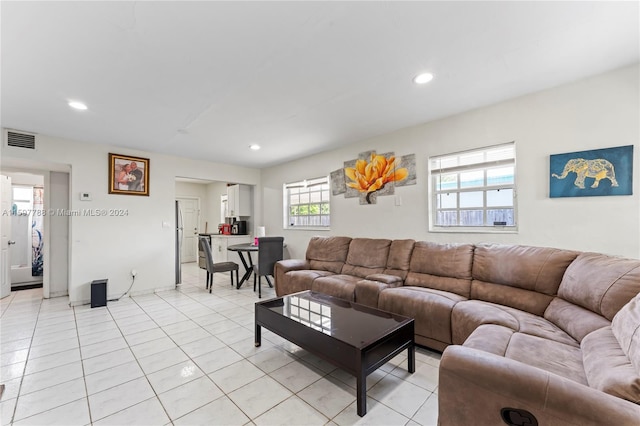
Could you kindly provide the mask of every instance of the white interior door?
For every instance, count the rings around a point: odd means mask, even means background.
[[[200,206],[200,202],[199,198],[186,198],[178,197],[177,199],[180,203],[183,219],[183,241],[181,255],[182,263],[193,262],[197,261],[198,255],[197,246],[198,242]]]
[[[0,299],[9,295],[11,291],[11,267],[9,246],[14,243],[11,240],[11,187],[11,178],[1,174],[1,194],[0,223],[1,247],[0,270]]]

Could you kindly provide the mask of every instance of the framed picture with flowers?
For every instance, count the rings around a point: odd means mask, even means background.
[[[379,154],[374,150],[359,153],[357,159],[345,161],[343,169],[339,169],[330,173],[331,179],[332,195],[344,194],[344,198],[359,198],[360,204],[365,205],[377,204],[377,196],[395,195],[395,188],[416,184],[416,166],[415,153],[398,157],[392,152]]]
[[[138,195],[145,196],[149,196],[149,167],[150,163],[149,159],[145,158],[109,153],[109,194]]]

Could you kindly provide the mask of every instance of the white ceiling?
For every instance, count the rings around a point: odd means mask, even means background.
[[[253,167],[266,167],[378,135],[635,63],[640,59],[639,2],[150,2],[1,2],[1,126],[49,135]],[[412,76],[425,69],[434,73],[436,78],[426,86],[413,85]],[[66,102],[71,99],[85,102],[90,110],[81,112],[70,109]],[[260,152],[247,149],[252,142],[262,145]]]

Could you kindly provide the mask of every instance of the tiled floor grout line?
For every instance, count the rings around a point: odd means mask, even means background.
[[[249,420],[249,423],[253,423],[251,416],[247,413],[233,401],[226,392],[217,385],[208,375],[212,373],[205,373],[203,370],[204,376],[205,376],[217,387],[223,392],[223,396],[220,397],[215,400],[225,397],[229,399]],[[204,305],[197,300],[183,292],[180,291],[181,294],[183,294],[188,297],[192,300],[212,311],[212,313],[216,313],[223,316],[224,317],[231,320],[230,318],[226,317],[222,314],[220,314],[216,311],[215,310]],[[184,414],[177,419],[174,420],[178,420],[196,411],[201,408],[203,407],[201,406],[202,407],[198,407],[193,410],[189,412]],[[223,342],[228,347],[242,357],[242,360],[246,360],[246,357],[236,351],[227,344]],[[183,352],[189,359],[192,362],[196,365],[198,365],[193,358],[183,350]],[[199,324],[198,325],[198,326],[214,337],[208,330],[204,329],[204,327]],[[260,379],[261,377],[249,382],[249,383],[244,384],[246,385],[252,383],[256,380]],[[160,297],[164,300],[166,301],[162,296],[158,296]],[[178,346],[182,351],[182,349],[179,344]],[[184,313],[178,309],[179,310],[184,316]],[[204,405],[207,405],[212,402],[208,402],[208,403]],[[189,319],[190,321],[194,321],[190,318]],[[177,344],[173,339],[172,340],[173,342]],[[267,375],[266,371],[264,375]],[[240,362],[239,360],[235,363]],[[171,419],[170,415],[169,418]],[[168,337],[171,338],[171,336]],[[163,407],[164,409],[164,404]],[[172,422],[173,424],[173,419]]]
[[[324,380],[329,381],[342,388],[353,396],[356,392],[350,381],[346,381],[347,377],[340,374],[335,375],[336,369],[317,368],[315,358],[309,352],[299,350],[274,333],[272,341],[270,331],[264,338],[270,345],[263,350],[281,352],[292,359],[284,365],[278,365],[283,360],[269,364],[277,358],[274,352],[260,358],[262,350],[254,351],[249,350],[243,346],[250,341],[250,337],[242,337],[239,341],[232,333],[227,333],[223,326],[211,331],[207,328],[225,320],[234,329],[243,330],[243,336],[252,335],[255,330],[249,320],[254,314],[254,304],[261,300],[249,291],[242,293],[231,290],[227,283],[222,284],[222,279],[214,281],[214,290],[219,289],[219,293],[214,295],[215,299],[211,301],[207,298],[213,296],[204,292],[202,278],[196,274],[188,278],[182,286],[176,291],[169,290],[130,298],[124,304],[104,308],[106,312],[102,314],[95,314],[95,320],[90,310],[86,309],[77,310],[76,307],[70,307],[73,311],[73,324],[75,328],[73,335],[77,344],[80,355],[80,362],[88,413],[89,424],[100,421],[141,404],[147,403],[155,398],[162,408],[163,415],[168,419],[166,424],[171,424],[202,409],[206,406],[224,398],[226,409],[231,406],[248,419],[248,424],[255,424],[255,420],[284,404],[302,404],[306,407],[303,411],[308,409],[325,419],[324,423],[343,423],[346,418],[340,418],[344,415],[353,416],[353,402],[348,404],[330,417],[312,404],[315,397],[308,398],[311,394],[300,396],[304,391]],[[87,353],[92,355],[89,359],[99,356],[103,356],[125,348],[115,349],[107,344],[109,350],[101,354],[101,348],[87,348],[98,343],[107,342],[112,339],[122,339],[125,346],[131,353],[147,384],[151,389],[153,396],[127,407],[119,409],[98,419],[94,419],[89,400],[89,394],[90,384],[86,377],[104,370],[95,371],[87,376],[84,357]],[[42,299],[37,303],[28,298],[24,299],[24,306],[21,300],[12,295],[11,300],[2,306],[2,320],[9,316],[11,321],[19,324],[22,319],[32,321],[31,318],[35,318],[31,331],[27,355],[20,378],[20,384],[10,420],[14,419],[18,409],[18,399],[24,395],[21,394],[27,366],[30,361],[29,357],[36,346],[41,345],[33,345],[37,335],[44,336],[65,331],[65,320],[60,307],[55,305],[45,305]],[[433,405],[433,398],[438,385],[431,390],[423,385],[431,386],[430,371],[426,370],[426,377],[415,382],[409,382],[404,374],[399,370],[406,360],[397,360],[389,364],[368,388],[370,390],[377,386],[385,379],[398,380],[402,383],[409,383],[417,388],[422,389],[421,395],[426,395],[425,399],[414,409],[415,404],[410,407],[413,411],[406,415],[387,405],[378,397],[387,397],[386,384],[381,387],[375,397],[368,394],[368,398],[383,406],[383,413],[400,416],[395,420],[408,419],[404,424],[412,424],[421,423],[419,419],[413,420],[426,404]],[[167,407],[162,401],[158,392],[163,393],[168,392],[205,377],[222,392],[216,400],[208,400],[198,407],[186,406],[190,411],[185,412],[179,411],[179,417],[172,419],[169,413],[169,409],[173,412],[175,408]],[[251,415],[241,407],[251,408],[244,399],[247,394],[243,397],[237,402],[228,395],[265,378],[278,384],[287,391],[287,397],[260,413]],[[152,384],[150,375],[175,366],[182,363],[191,363],[201,370],[202,376],[183,383],[168,381],[157,390]],[[260,377],[252,379],[250,375],[237,382],[241,384],[230,387],[221,382],[227,391],[223,390],[211,376],[218,371],[231,367],[242,362],[248,362],[260,371]],[[310,376],[311,382],[304,381],[301,388],[295,387],[291,389],[271,375],[282,368],[283,374],[294,363],[301,364],[313,370],[317,376]],[[160,370],[147,374],[139,359],[173,349],[178,347],[186,359],[169,366],[163,366]],[[196,363],[194,359],[222,349],[229,349],[238,355],[240,359],[207,373]],[[201,354],[182,347],[211,337],[215,338],[224,345],[220,348]],[[38,357],[55,355],[68,349],[57,349],[58,345],[39,350]],[[109,337],[104,340],[89,339],[85,337],[111,330],[118,330],[117,334],[112,332],[113,337]],[[133,347],[164,338],[168,338],[167,343],[159,343],[137,351],[140,355],[135,354]],[[92,327],[100,324],[101,320],[97,319],[103,315],[108,317],[109,324],[105,325],[105,331],[101,330],[94,333],[90,332]],[[80,401],[76,399],[28,416],[20,421]],[[153,331],[149,336],[140,335],[142,341],[148,337],[153,337],[152,339],[134,344],[126,337]],[[119,377],[128,380],[93,393],[97,394],[141,378],[129,379],[128,374]],[[164,349],[154,353],[144,354],[149,350],[157,350],[164,346],[169,345],[169,340],[174,347],[170,349]],[[139,331],[135,326],[137,322],[147,322],[152,328],[144,329],[144,324]],[[8,333],[15,337],[16,341],[21,340],[21,332],[17,331]],[[193,331],[201,335],[193,341],[185,341],[193,337],[188,334]],[[45,388],[36,390],[41,391],[66,382],[52,382]],[[207,316],[216,315],[216,320],[210,324],[207,320]],[[38,371],[34,374],[61,367],[57,365]],[[198,351],[208,349],[207,344],[200,346],[194,346]],[[430,362],[415,360],[428,366],[438,368]],[[155,384],[158,378],[164,382],[164,375],[153,379]],[[161,337],[154,337],[158,333],[154,330],[162,330]],[[46,320],[52,319],[55,323],[49,326]],[[113,341],[114,348],[122,343]],[[184,323],[186,330],[181,329],[180,323]],[[115,368],[123,364],[118,364],[108,368]],[[154,409],[160,415],[160,407]],[[185,351],[198,355],[193,357]],[[141,316],[139,320],[132,318],[139,315]],[[40,329],[45,329],[45,334],[41,334]],[[55,349],[53,353],[48,353],[49,349]],[[217,335],[227,334],[220,339]],[[168,315],[162,315],[165,308]],[[267,295],[263,300],[267,300],[271,296]],[[392,406],[403,409],[398,404]],[[130,333],[129,329],[138,331]],[[140,412],[140,408],[132,412]],[[89,342],[83,345],[81,341]],[[52,343],[42,343],[47,346]],[[235,368],[241,371],[241,366]],[[426,411],[433,410],[433,406]],[[61,311],[59,316],[56,311]],[[427,356],[427,360],[433,357]],[[407,389],[412,390],[411,385]],[[165,389],[167,385],[172,386]],[[169,328],[169,332],[164,329]],[[279,413],[283,413],[281,408]]]
[[[331,375],[331,373],[336,370],[333,370],[330,372],[325,373],[316,380],[303,388],[295,392],[292,391],[287,388],[292,394],[292,396],[294,396],[298,398],[306,404],[308,405],[322,415],[323,417],[328,418],[328,421],[331,422],[346,410],[348,410],[351,404],[348,404],[345,408],[340,411],[334,416],[330,418],[329,418],[325,415],[319,411],[317,410],[306,401],[298,396],[298,394],[324,378],[330,377],[342,383],[343,385],[348,387],[352,389],[349,385],[338,378]],[[301,362],[305,364],[310,365],[305,360],[300,357],[296,356],[295,354],[291,354],[294,358],[288,365],[294,362]],[[271,409],[278,406],[279,405],[291,398],[292,397],[289,397],[269,409],[263,413],[262,413],[255,417],[256,418],[257,418],[264,414]],[[380,382],[380,381],[392,373],[390,372],[385,372],[385,375],[379,379],[376,383]],[[189,295],[187,291],[186,293],[183,292],[186,296],[199,303],[201,303],[200,302]],[[368,396],[368,397],[377,401],[378,403],[383,404],[383,402],[376,399],[370,396]],[[258,378],[245,384],[246,385],[255,382],[255,381],[261,379],[259,378]],[[263,371],[265,375],[270,377],[270,373],[266,372],[267,371],[261,370]],[[422,405],[412,414],[415,415]],[[396,411],[396,412],[404,417],[408,417],[404,415],[403,414]],[[248,360],[247,357],[243,356],[243,360]],[[232,321],[233,321],[233,319],[228,317],[225,317],[228,319]],[[251,419],[251,417],[246,413],[244,414],[248,416],[247,417]],[[274,346],[275,347],[280,347],[279,343],[278,345]],[[224,393],[227,397],[228,397],[228,393]],[[412,418],[409,418],[408,422],[410,422]],[[282,368],[286,366],[287,365],[280,367],[278,368]],[[240,323],[239,325],[243,327],[244,327]],[[389,407],[389,409],[393,410],[394,411],[393,409]],[[371,387],[375,386],[375,384],[371,386]],[[287,351],[285,350],[285,352],[289,352]],[[275,371],[278,369],[274,370]]]
[[[249,413],[247,413],[233,401],[233,399],[229,397],[229,393],[228,393],[221,389],[223,393],[223,396],[227,397],[246,417],[250,419],[249,423],[254,423],[252,418]],[[245,386],[263,378],[264,376],[270,377],[270,373],[267,372],[263,370],[258,366],[255,366],[259,369],[264,373],[264,375],[248,382],[242,385]],[[242,359],[241,360],[229,365],[230,366],[234,364],[236,364],[244,360],[251,362],[244,355],[239,353],[232,348],[227,343],[223,342],[228,347],[242,357]],[[289,397],[277,404],[275,406],[268,409],[264,412],[259,414],[254,418],[257,418],[264,414],[268,411],[281,404],[285,401],[292,397]],[[203,304],[198,300],[192,297],[187,293],[191,292],[180,292],[183,294],[188,297],[192,300],[206,307],[207,306]],[[218,312],[212,309],[207,307],[209,309],[231,321],[236,322],[231,318],[227,317],[223,314],[221,314]],[[297,357],[293,354],[290,354],[296,358],[291,361],[292,362],[301,361],[305,362],[302,359]],[[323,376],[320,377],[315,381],[312,384],[320,380],[327,375],[328,375],[328,373]],[[290,396],[297,396],[297,392],[295,393],[289,390],[289,389],[285,387],[290,392],[293,394]],[[210,381],[212,379],[208,376],[214,372],[210,372],[212,373],[205,373],[205,376],[209,377]],[[242,325],[243,324],[236,323],[240,327],[245,328],[249,328]],[[190,412],[192,413],[193,412],[202,407],[199,407]],[[181,418],[188,415],[189,413],[185,413]],[[299,392],[306,388],[307,387],[312,385],[310,384],[304,388],[299,391]],[[302,400],[304,403],[310,406],[306,401]],[[239,389],[239,388],[229,392],[231,393]],[[242,306],[236,304],[236,306],[242,308]],[[195,362],[190,356],[189,359],[191,359],[195,364]],[[200,327],[204,329],[204,327],[198,324]],[[277,345],[273,347],[277,347],[280,345]],[[229,303],[235,303],[230,301]],[[205,329],[205,331],[207,331],[208,332],[209,331]],[[175,308],[178,309],[179,311],[179,308]],[[322,415],[325,417],[327,416]],[[188,353],[187,356],[189,356]],[[281,368],[285,366],[280,367]],[[331,421],[331,419],[328,420]]]
[[[89,392],[86,379],[87,375],[85,371],[85,368],[83,360],[83,352],[78,329],[79,329],[76,307],[72,307],[74,320],[76,329],[76,336],[78,340],[78,347],[80,355],[80,364],[82,371],[82,376],[85,388],[86,400],[89,418],[89,424],[93,424],[91,406],[89,400]]]
[[[147,373],[143,369],[138,357],[132,349],[130,344],[115,318],[113,316],[112,312],[108,309],[107,309],[117,327],[126,343],[128,348],[132,353],[137,364],[143,373],[146,380],[149,386],[153,392],[155,397],[158,401],[165,412],[165,413],[170,420],[173,426],[173,421],[170,416],[155,389],[149,380]],[[162,331],[166,336],[170,338],[167,334],[162,328],[153,318],[149,317]],[[145,315],[149,316],[132,296],[131,299],[145,314]],[[154,397],[145,400],[137,403],[129,407],[124,408],[126,409],[145,402]],[[112,415],[117,413],[111,413],[103,418],[107,418]],[[137,380],[137,378],[132,380],[130,381]],[[120,386],[120,384],[116,386]]]
[[[345,408],[340,411],[334,416],[330,418],[329,418],[324,414],[315,409],[315,407],[311,406],[308,402],[298,396],[298,394],[311,386],[321,380],[330,376],[332,378],[343,384],[345,386],[353,390],[349,385],[338,378],[331,375],[331,373],[336,370],[332,370],[331,372],[324,373],[324,370],[323,372],[324,374],[318,378],[318,379],[301,389],[296,392],[293,392],[287,388],[292,394],[292,396],[295,396],[315,410],[319,412],[323,417],[328,418],[329,423],[338,417],[345,411],[348,410],[351,405],[352,404],[348,404]],[[295,354],[291,354],[294,358],[295,359],[290,362],[301,362],[305,364],[310,365],[305,360],[300,357],[296,356]],[[280,402],[263,413],[262,413],[255,417],[256,418],[264,414],[268,411],[281,404],[287,400],[291,398],[292,397],[289,397],[284,400]],[[201,304],[197,299],[195,299],[188,294],[190,292],[180,292],[184,295],[188,297],[192,300]],[[391,374],[390,370],[389,372],[385,372],[385,375],[379,379],[376,383],[378,383],[386,377]],[[411,417],[416,414],[423,404],[422,403],[409,419],[408,422],[412,421],[411,420]],[[370,396],[367,397],[370,398],[378,402],[379,403],[384,405],[384,403]],[[387,407],[390,409],[401,415],[406,418],[407,416],[394,410],[390,407]],[[248,384],[255,382],[255,381],[260,379],[261,378],[257,378],[245,384],[245,386]],[[261,370],[263,371],[265,375],[270,377],[270,373],[265,372],[267,371]],[[243,412],[247,417],[251,419],[251,418],[248,414]],[[249,360],[247,359],[248,358],[243,356],[243,360]],[[228,319],[232,321],[233,321],[233,319],[228,317],[225,317]],[[223,391],[224,395],[228,397],[227,393]],[[280,347],[279,343],[278,345],[274,346],[275,347]],[[204,374],[207,375],[207,376],[212,373],[208,373],[210,374]],[[240,324],[238,324],[242,327],[244,327]],[[375,384],[371,386],[371,387],[375,386]],[[285,367],[286,366],[282,366],[281,368]],[[239,406],[238,408],[240,408],[242,412],[242,410]],[[285,352],[289,352],[287,351],[285,350]],[[175,308],[178,309],[179,311],[179,308]],[[248,327],[245,327],[246,328],[248,329]],[[241,355],[242,357],[242,354],[238,354]],[[275,371],[278,369],[274,370]],[[355,394],[355,389],[354,392]]]
[[[22,374],[20,378],[20,384],[18,388],[18,392],[16,398],[16,402],[14,406],[12,415],[9,423],[13,423],[16,413],[18,407],[18,403],[20,400],[20,393],[29,361],[29,356],[31,352],[31,349],[33,345],[33,341],[37,327],[38,322],[41,309],[42,309],[42,301],[41,299],[36,316],[36,320],[32,330],[31,340],[23,368]],[[15,299],[15,295],[14,297],[10,303],[13,303]]]

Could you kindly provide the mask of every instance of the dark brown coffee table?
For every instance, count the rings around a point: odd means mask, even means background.
[[[405,317],[319,293],[305,291],[261,302],[255,303],[255,346],[261,346],[261,326],[266,328],[319,357],[354,375],[357,380],[357,412],[360,417],[366,415],[366,377],[406,348],[408,352],[408,371],[413,374],[415,366],[414,319]]]

